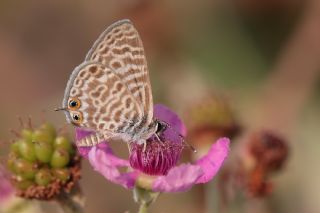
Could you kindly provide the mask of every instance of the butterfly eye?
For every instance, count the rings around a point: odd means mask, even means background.
[[[75,124],[78,124],[82,123],[83,119],[82,114],[80,113],[74,113],[76,114],[72,114],[72,119]]]
[[[75,109],[79,109],[81,105],[79,100],[75,98],[71,98],[73,99],[70,99],[69,104],[69,108],[73,110]]]

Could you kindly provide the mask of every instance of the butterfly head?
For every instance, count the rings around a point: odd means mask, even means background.
[[[160,120],[155,119],[157,120],[154,121],[155,127],[155,134],[160,135],[168,128],[168,124],[167,123]]]

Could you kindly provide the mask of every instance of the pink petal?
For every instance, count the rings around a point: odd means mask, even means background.
[[[104,145],[98,145],[91,148],[88,155],[90,163],[95,170],[103,175],[107,179],[115,184],[119,184],[128,189],[132,189],[133,188],[139,172],[133,171],[135,172],[129,172],[121,173],[118,167],[129,167],[129,161],[119,158],[113,154],[111,148],[105,143],[100,143]]]
[[[205,183],[211,180],[216,174],[222,165],[227,156],[229,152],[229,148],[230,140],[227,138],[221,138],[217,140],[217,142],[212,145],[207,155],[206,155],[197,161],[196,164],[197,165],[201,167],[204,173],[202,175],[196,182],[197,183]]]
[[[85,130],[87,129],[77,127],[76,130],[76,140],[78,141],[92,134],[93,133],[95,132],[91,130]]]
[[[134,186],[138,173],[134,171],[135,172],[131,172],[121,173],[118,167],[130,167],[129,162],[126,160],[119,158],[113,154],[111,147],[105,142],[103,142],[93,147],[78,147],[80,154],[84,157],[88,158],[90,163],[95,170],[103,175],[105,178],[114,183],[119,184],[126,188],[130,189]],[[81,128],[76,128],[76,140],[79,140],[93,133],[93,131],[89,131]]]
[[[222,138],[218,139],[216,143],[212,145],[207,155],[198,160],[195,165],[189,164],[183,164],[174,168],[170,170],[166,176],[160,176],[154,180],[152,187],[153,191],[164,192],[181,192],[189,190],[194,184],[205,183],[213,179],[216,174],[222,165],[228,154],[229,150],[229,144],[230,142],[228,138]]]
[[[188,190],[194,185],[198,178],[202,176],[203,175],[203,171],[201,167],[196,165],[186,164],[181,164],[181,165],[174,168],[170,170],[168,174],[165,176],[160,176],[154,180],[152,187],[152,190],[158,192],[183,192]]]
[[[13,187],[10,182],[7,176],[4,168],[0,165],[0,203],[3,202],[4,202],[12,195],[14,191]]]

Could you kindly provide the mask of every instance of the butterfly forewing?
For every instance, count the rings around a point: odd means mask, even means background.
[[[151,124],[153,117],[153,103],[149,75],[143,45],[139,35],[137,31],[129,20],[123,20],[113,24],[102,33],[87,55],[85,60],[98,62],[111,69],[121,80],[138,103],[141,110],[146,124]]]

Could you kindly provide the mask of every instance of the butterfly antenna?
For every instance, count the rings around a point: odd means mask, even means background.
[[[66,108],[62,108],[64,107],[60,108],[55,108],[54,111],[64,111],[68,109]]]
[[[174,131],[181,139],[185,145],[189,148],[195,153],[198,151],[190,144],[186,141],[184,136],[178,132],[173,128],[172,128],[170,124],[166,123],[167,127]]]
[[[197,152],[197,150],[183,138],[185,137],[183,136],[180,134],[179,133],[179,137],[182,139],[183,143],[195,153]]]

